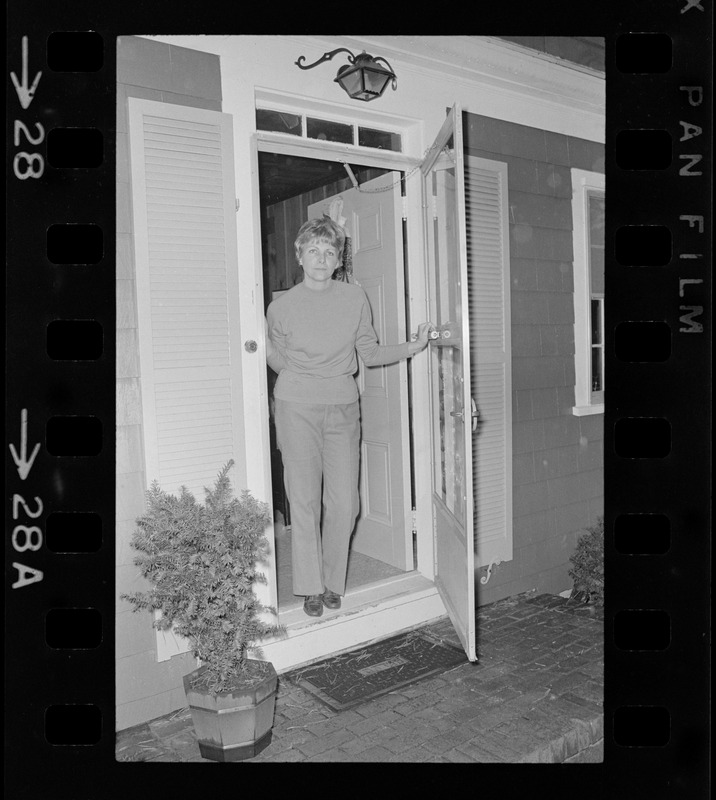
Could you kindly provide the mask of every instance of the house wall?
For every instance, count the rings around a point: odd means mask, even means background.
[[[477,583],[478,604],[485,604],[528,590],[558,593],[571,587],[569,556],[573,553],[578,536],[603,512],[603,415],[577,417],[571,414],[575,401],[573,274],[572,193],[570,168],[604,172],[604,146],[598,143],[470,113],[463,119],[466,153],[507,163],[510,218],[513,420],[513,560],[494,567],[488,584]]]
[[[119,37],[117,52],[117,251],[116,286],[117,318],[116,433],[116,570],[117,592],[116,637],[116,682],[117,730],[163,715],[186,704],[181,677],[196,666],[190,653],[162,662],[156,662],[156,641],[150,614],[132,612],[130,604],[118,598],[121,594],[149,588],[133,564],[134,554],[130,546],[135,519],[144,512],[146,482],[143,449],[133,233],[130,184],[127,97],[136,97],[221,111],[221,82],[218,56],[134,37]]]
[[[596,141],[604,141],[604,80],[593,74],[563,66],[489,37],[413,37],[259,36],[157,36],[153,40],[218,54],[221,62],[223,111],[233,116],[239,274],[239,308],[242,340],[263,341],[263,309],[252,300],[256,293],[255,265],[261,262],[260,237],[256,236],[259,217],[255,167],[255,106],[275,107],[276,101],[320,116],[353,118],[357,116],[378,127],[402,131],[405,155],[422,158],[444,121],[447,107],[459,102],[464,110]],[[397,92],[389,89],[377,103],[357,103],[346,97],[333,80],[341,60],[303,72],[294,63],[302,55],[308,64],[338,46],[373,52],[387,58],[399,77]],[[247,467],[247,488],[259,497],[268,499],[269,463],[263,449],[269,434],[263,414],[267,403],[265,368],[257,358],[242,358],[243,384],[257,390],[245,393],[246,443],[253,460]],[[408,241],[416,243],[410,250],[411,270],[418,276],[426,267],[421,245],[423,238],[419,172],[410,172],[406,182]],[[422,434],[415,441],[417,498],[428,496],[431,473],[429,466],[430,437]],[[416,280],[411,284],[410,315],[421,316],[427,303],[423,287]],[[415,395],[419,413],[426,419],[427,411],[419,406],[428,393],[427,376],[415,369]],[[431,510],[419,508],[416,515],[421,531],[431,530]]]

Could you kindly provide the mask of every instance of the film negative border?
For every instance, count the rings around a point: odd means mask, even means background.
[[[206,782],[202,775],[156,777],[114,760],[114,566],[115,398],[114,230],[115,36],[149,30],[192,33],[241,33],[224,13],[187,4],[184,16],[182,0],[174,3],[100,5],[92,11],[36,1],[9,10],[7,86],[8,154],[6,492],[6,757],[13,797],[38,797],[50,787],[66,786],[68,797],[94,797],[100,785],[105,797],[149,796],[180,779],[184,788],[197,790]],[[711,228],[712,49],[705,32],[712,30],[712,6],[707,0],[625,1],[582,10],[578,24],[569,14],[571,4],[510,4],[508,19],[483,9],[474,35],[499,35],[516,18],[526,33],[548,27],[557,36],[580,29],[606,37],[608,60],[606,373],[609,389],[605,418],[607,624],[605,762],[589,772],[529,774],[531,785],[595,796],[666,797],[671,793],[693,797],[705,786],[708,720],[708,599],[710,542]],[[504,773],[480,774],[480,787],[504,788]],[[28,758],[41,761],[42,768],[27,768]]]
[[[653,771],[657,752],[663,760],[654,774],[653,791],[658,794],[658,778],[682,782],[689,766],[706,760],[708,715],[702,702],[708,679],[708,617],[704,587],[709,586],[709,519],[710,337],[710,157],[708,132],[711,124],[709,60],[689,46],[708,13],[702,4],[684,3],[677,9],[680,22],[661,30],[655,21],[616,39],[615,59],[625,72],[622,91],[607,104],[619,123],[608,128],[615,162],[608,172],[609,202],[620,204],[607,234],[615,258],[607,260],[607,348],[613,355],[607,367],[609,401],[605,413],[605,468],[609,481],[605,507],[607,562],[605,636],[613,645],[607,677],[606,727],[613,739],[607,751],[615,767],[627,769],[630,758]],[[643,789],[635,779],[627,791]]]
[[[97,747],[111,724],[111,692],[97,693],[98,675],[111,675],[113,630],[111,604],[113,557],[112,521],[114,501],[114,319],[114,213],[106,191],[114,182],[114,160],[109,147],[114,121],[109,103],[97,102],[109,84],[100,37],[96,32],[49,30],[32,15],[8,38],[7,81],[7,288],[6,519],[6,732],[8,765],[23,766],[24,779],[13,785],[12,794],[35,793],[29,762],[40,758],[43,772],[59,774],[71,751]],[[38,13],[31,3],[24,11]]]

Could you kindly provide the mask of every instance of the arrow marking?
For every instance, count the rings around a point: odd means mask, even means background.
[[[27,109],[33,100],[42,72],[38,72],[35,77],[31,87],[28,88],[28,36],[22,36],[22,81],[19,82],[15,73],[11,71],[10,75],[16,90],[17,95],[23,109]]]
[[[8,445],[19,474],[21,480],[25,480],[31,469],[40,447],[39,443],[35,445],[29,459],[27,459],[27,423],[28,413],[27,409],[22,409],[21,414],[21,429],[20,452],[19,457],[13,444]]]

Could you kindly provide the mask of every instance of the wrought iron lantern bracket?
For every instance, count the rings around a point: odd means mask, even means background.
[[[397,77],[386,58],[372,56],[364,51],[355,56],[348,48],[338,48],[325,54],[311,64],[305,64],[306,56],[300,56],[295,63],[300,69],[307,70],[332,59],[336,55],[340,53],[347,53],[348,64],[341,66],[335,79],[351,98],[367,101],[381,97],[390,82],[394,91],[397,87]]]

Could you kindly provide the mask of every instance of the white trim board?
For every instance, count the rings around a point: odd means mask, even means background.
[[[427,80],[444,82],[445,107],[458,99],[466,111],[601,143],[605,143],[605,75],[566,61],[558,61],[494,37],[464,36],[309,36],[287,35],[258,37],[174,36],[149,36],[145,38],[216,54],[222,58],[222,72],[243,42],[249,50],[260,45],[264,50],[280,40],[281,52],[295,45],[296,55],[304,54],[309,61],[327,51],[343,46],[355,51],[365,50],[388,59],[398,75],[398,90],[407,78],[418,84]],[[251,83],[262,92],[282,91],[283,82],[277,79],[273,88],[267,83],[272,77],[265,74],[252,75],[249,66],[242,76],[242,81]],[[348,114],[359,114],[368,121],[368,114],[379,116],[378,111],[348,102],[343,104]],[[322,102],[310,91],[300,96],[286,86],[285,91],[299,102],[309,99],[316,103]],[[409,113],[416,113],[416,121],[426,117],[425,109],[418,106]],[[385,114],[382,124],[390,125],[390,114]],[[431,89],[431,99],[438,97]],[[236,109],[224,108],[235,114]]]
[[[388,59],[398,73],[395,61],[418,78],[426,74],[448,76],[453,87],[471,88],[480,87],[480,108],[472,107],[466,96],[461,103],[465,111],[604,143],[606,95],[604,74],[563,61],[553,60],[536,51],[532,51],[494,37],[464,36],[287,37],[306,45],[313,40],[317,47],[344,46],[358,51],[362,49]]]
[[[287,637],[261,644],[262,658],[272,662],[278,673],[373,642],[445,616],[446,610],[434,584],[416,573],[408,573],[388,581],[363,586],[347,595],[340,610],[335,612],[325,612],[319,619],[306,616],[301,607],[289,611],[280,616],[280,621],[287,626]]]

